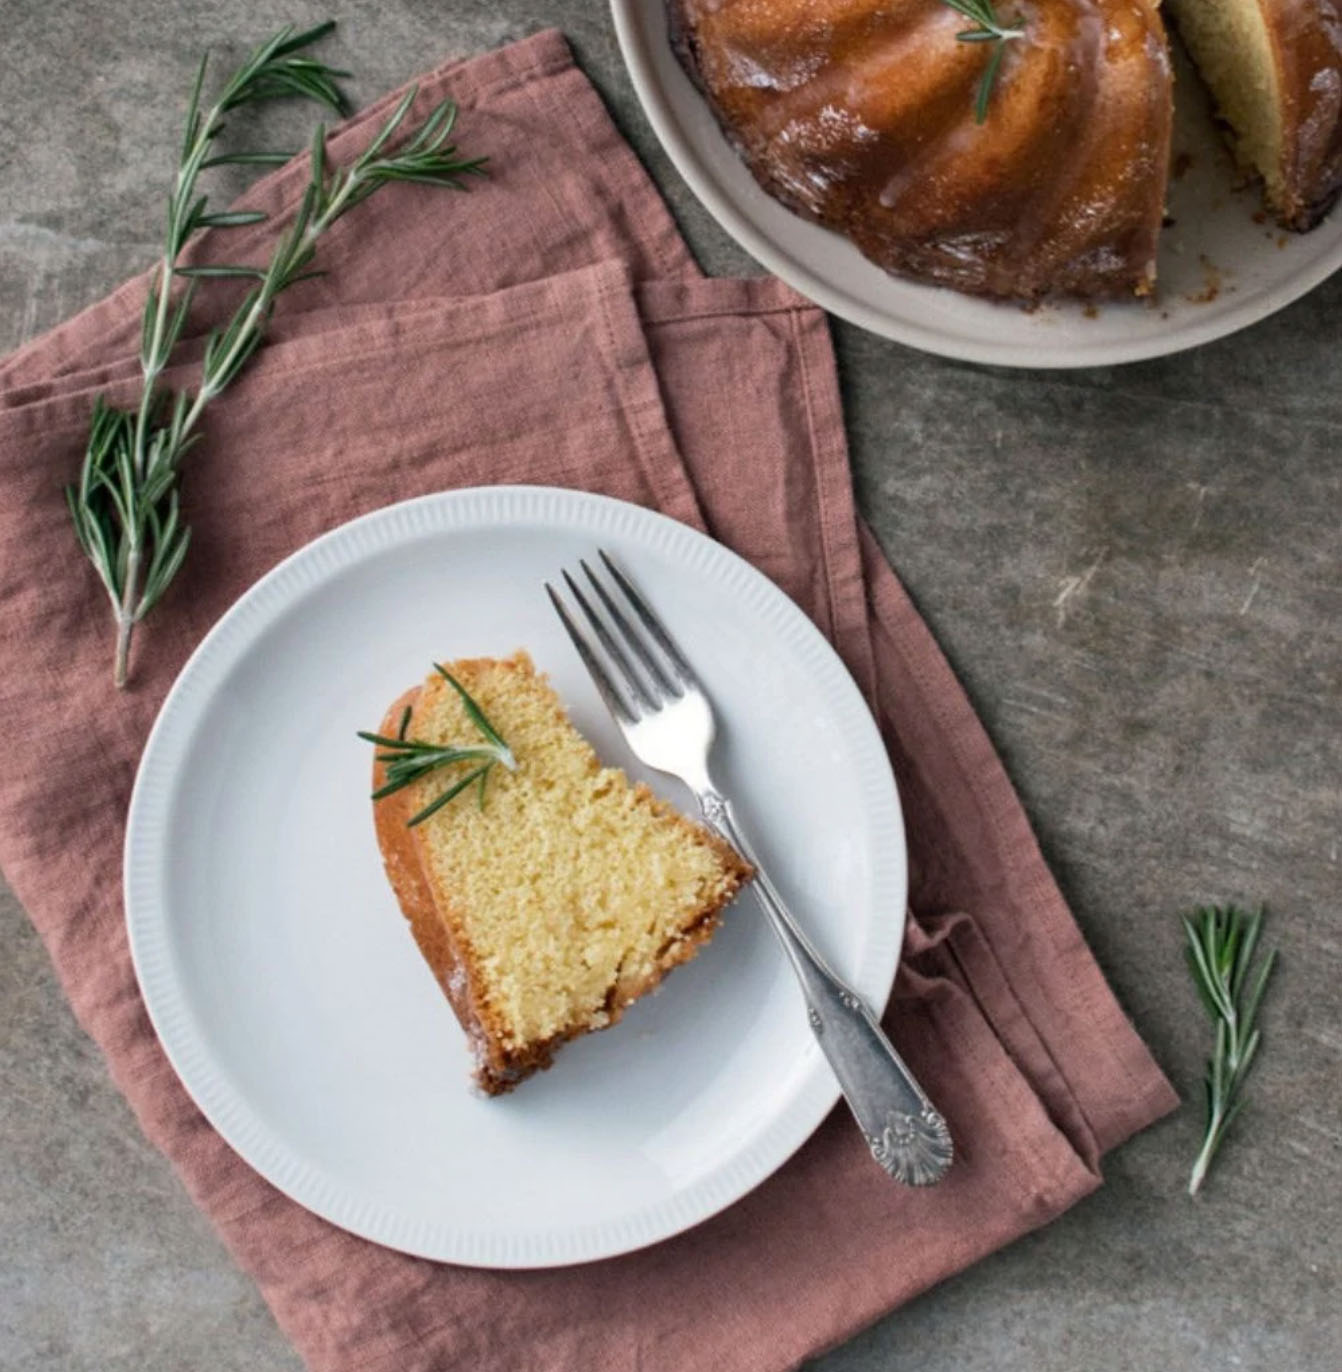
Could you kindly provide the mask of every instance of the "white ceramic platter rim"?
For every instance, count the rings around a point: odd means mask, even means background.
[[[1205,98],[1177,53],[1176,149],[1182,135],[1196,150],[1199,167],[1187,185],[1170,183],[1170,209],[1180,226],[1161,235],[1161,308],[1134,303],[1105,305],[1089,312],[1079,303],[1047,304],[1028,315],[1018,305],[993,303],[883,273],[839,236],[799,218],[764,194],[726,142],[703,101],[671,54],[665,15],[667,0],[610,0],[619,47],[643,110],[671,161],[703,205],[732,237],[762,265],[818,305],[857,326],[920,350],[962,361],[1011,367],[1069,369],[1142,361],[1194,348],[1247,327],[1302,297],[1342,266],[1342,214],[1334,214],[1307,235],[1283,235],[1250,221],[1258,203],[1253,188],[1234,190],[1230,164],[1205,108]],[[1211,174],[1212,160],[1225,164]]]
[[[149,1016],[173,1068],[206,1118],[241,1157],[279,1190],[334,1224],[387,1246],[417,1255],[471,1266],[517,1268],[554,1266],[612,1256],[662,1240],[710,1217],[766,1179],[806,1140],[839,1098],[836,1084],[817,1052],[804,1074],[793,1073],[796,1090],[768,1127],[688,1188],[597,1224],[529,1234],[444,1223],[361,1198],[313,1166],[253,1110],[200,1030],[174,965],[164,852],[175,785],[213,694],[287,611],[340,574],[407,540],[494,527],[556,527],[592,540],[632,541],[692,572],[717,578],[724,596],[736,597],[803,664],[833,707],[834,727],[857,766],[850,782],[875,830],[890,838],[870,853],[872,905],[889,913],[866,930],[862,967],[844,969],[861,992],[879,1007],[888,996],[902,941],[907,878],[901,813],[887,756],[866,704],[829,643],[793,602],[743,559],[693,529],[645,509],[606,497],[552,488],[515,486],[478,488],[423,497],[379,510],[329,532],[286,559],[246,592],[203,639],[172,687],[146,745],[131,800],[125,848],[124,892],[131,953]]]

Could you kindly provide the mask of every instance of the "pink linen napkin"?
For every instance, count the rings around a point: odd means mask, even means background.
[[[1174,1106],[1174,1095],[1114,1000],[1045,867],[1018,800],[954,676],[853,508],[834,362],[823,315],[774,280],[704,280],[659,199],[556,33],[548,32],[424,79],[424,105],[449,92],[462,104],[461,145],[491,158],[491,178],[466,196],[395,186],[343,221],[321,251],[328,275],[293,292],[251,370],[211,408],[204,440],[188,461],[192,557],[136,649],[133,692],[113,694],[103,593],[75,551],[59,487],[75,471],[94,393],[134,394],[140,281],[0,362],[0,635],[10,648],[0,687],[0,863],[45,941],[71,1002],[135,1111],[314,1372],[547,1369],[766,1372],[792,1367],[984,1254],[1047,1221],[1099,1184],[1099,1156]],[[718,1217],[661,1245],[599,1264],[524,1273],[463,1269],[404,1256],[341,1232],[288,1200],[242,1163],[196,1110],[168,1065],[146,1019],[128,958],[118,884],[125,806],[148,727],[177,671],[213,620],[261,573],[324,529],[389,502],[444,488],[502,481],[580,486],[656,507],[729,543],[782,586],[832,639],[874,707],[896,768],[909,831],[913,916],[886,1028],[949,1118],[960,1152],[945,1184],[918,1192],[888,1182],[841,1108],[776,1176]],[[245,198],[281,218],[291,211],[307,171],[291,164]],[[384,100],[332,140],[335,157],[359,147]],[[198,303],[202,322],[226,309],[231,283],[214,283]],[[228,252],[261,251],[261,235],[240,230]],[[191,366],[179,365],[167,383],[191,385]]]

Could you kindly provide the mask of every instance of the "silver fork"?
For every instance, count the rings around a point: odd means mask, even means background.
[[[938,1182],[952,1163],[953,1147],[948,1127],[880,1028],[875,1015],[821,958],[765,873],[736,820],[731,803],[714,782],[709,765],[716,730],[712,706],[691,665],[665,626],[614,561],[600,550],[607,578],[601,580],[584,559],[580,564],[601,611],[566,569],[562,577],[591,634],[582,629],[552,585],[545,588],[592,680],[635,755],[648,766],[681,779],[695,793],[704,819],[756,868],[753,889],[798,976],[812,1028],[876,1161],[895,1179],[915,1186]]]

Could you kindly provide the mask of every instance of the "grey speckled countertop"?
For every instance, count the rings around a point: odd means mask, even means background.
[[[825,1372],[1227,1372],[1335,1372],[1342,1363],[1342,462],[1342,276],[1253,330],[1187,355],[1119,369],[1059,374],[995,371],[944,362],[836,325],[859,502],[969,689],[1025,800],[1052,865],[1116,991],[1184,1096],[1196,1097],[1207,1036],[1182,969],[1176,911],[1196,901],[1229,897],[1269,903],[1284,960],[1266,1014],[1267,1045],[1250,1108],[1204,1196],[1193,1204],[1182,1193],[1200,1114],[1187,1107],[1107,1159],[1107,1185],[1060,1220],[916,1301],[815,1365]],[[295,1372],[298,1361],[162,1161],[145,1143],[66,1006],[43,950],[14,899],[0,891],[0,1366],[12,1372]],[[183,5],[167,0],[0,1],[0,351],[59,321],[150,261],[159,226],[155,179],[171,159],[183,82],[202,44],[256,39],[275,24],[275,10],[254,0]],[[670,201],[704,267],[721,275],[755,270],[679,183],[638,110],[602,4],[565,0],[345,0],[336,52],[358,71],[357,93],[366,100],[442,57],[482,50],[552,23],[563,28]],[[326,17],[305,0],[284,11],[296,22]]]

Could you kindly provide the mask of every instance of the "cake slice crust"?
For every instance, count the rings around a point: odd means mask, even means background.
[[[483,808],[466,792],[414,829],[405,823],[452,780],[429,777],[374,803],[377,835],[387,873],[414,937],[472,1043],[478,1084],[491,1095],[507,1091],[532,1072],[547,1066],[563,1041],[617,1022],[627,1005],[656,986],[671,968],[693,957],[717,928],[723,910],[752,871],[721,838],[682,817],[617,769],[605,768],[568,720],[560,700],[523,652],[511,658],[465,660],[447,666],[511,746],[518,770],[492,769]],[[411,707],[410,737],[448,744],[470,739],[472,728],[456,691],[436,674],[390,706],[380,732],[396,734],[405,706]],[[375,790],[382,782],[382,764],[375,764]]]

